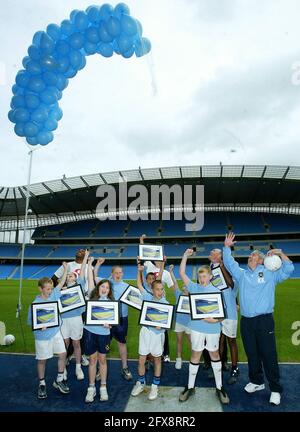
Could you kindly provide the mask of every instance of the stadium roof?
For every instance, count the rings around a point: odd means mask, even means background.
[[[29,226],[33,228],[37,226],[78,220],[89,219],[95,217],[96,207],[99,201],[96,195],[96,190],[98,186],[107,184],[111,185],[126,182],[144,184],[147,188],[153,184],[204,184],[206,210],[281,212],[286,213],[300,214],[300,167],[294,166],[248,165],[209,165],[198,166],[183,166],[139,169],[101,173],[61,179],[32,184],[30,188],[30,205]],[[22,228],[24,217],[27,186],[17,187],[0,187],[0,230]]]

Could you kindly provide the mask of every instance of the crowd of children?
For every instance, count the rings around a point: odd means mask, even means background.
[[[52,385],[64,395],[70,392],[67,382],[67,351],[72,345],[76,362],[75,374],[78,380],[85,379],[82,368],[83,354],[88,360],[88,387],[85,399],[85,403],[92,403],[96,396],[96,381],[100,380],[100,401],[107,401],[109,397],[107,389],[107,376],[108,372],[106,356],[110,348],[110,343],[113,338],[117,341],[122,366],[121,371],[123,378],[131,382],[133,377],[128,365],[127,358],[128,306],[122,302],[119,307],[120,313],[119,324],[114,326],[104,325],[85,325],[85,307],[60,314],[60,327],[46,328],[34,331],[38,376],[39,381],[38,398],[45,399],[47,395],[45,377],[46,363],[54,354],[58,354],[58,374]],[[236,289],[225,268],[223,273],[229,287],[223,291],[227,319],[222,321],[214,319],[191,320],[189,314],[176,313],[174,330],[176,334],[176,357],[175,368],[179,371],[182,367],[182,351],[184,335],[191,350],[191,354],[186,388],[179,394],[179,402],[185,402],[195,391],[195,383],[202,353],[207,350],[215,380],[216,395],[222,404],[229,404],[229,398],[222,383],[222,366],[220,351],[228,338],[232,359],[232,368],[229,383],[234,384],[238,378],[236,335],[237,321]],[[121,266],[117,265],[112,268],[111,274],[103,278],[97,276],[105,259],[99,258],[93,268],[94,258],[90,256],[89,251],[80,250],[76,256],[76,261],[70,264],[64,262],[53,278],[43,278],[38,281],[39,295],[35,298],[34,303],[55,301],[61,296],[61,291],[76,284],[80,284],[84,289],[87,300],[119,300],[128,285],[123,280],[124,274]],[[186,271],[186,261],[195,252],[189,248],[183,255],[179,272],[184,287],[180,289],[174,274],[174,266],[170,264],[168,272],[165,268],[165,260],[161,262],[142,262],[137,258],[137,287],[143,300],[163,303],[167,303],[166,288],[173,291],[177,303],[181,295],[187,296],[191,293],[216,292],[216,286],[212,284],[214,276],[212,269],[217,267],[223,269],[221,250],[213,250],[210,256],[210,265],[202,265],[198,270],[197,283],[192,282]],[[145,390],[147,365],[153,364],[153,377],[148,399],[152,400],[157,399],[162,369],[162,360],[169,361],[168,331],[160,327],[141,326],[139,335],[137,380],[131,392],[133,398],[139,395]],[[28,314],[28,323],[32,324],[31,307]],[[146,236],[144,234],[139,241],[143,243]],[[219,338],[222,333],[222,346]]]

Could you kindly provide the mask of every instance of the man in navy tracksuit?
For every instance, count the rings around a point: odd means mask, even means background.
[[[248,359],[249,375],[250,382],[245,387],[246,392],[251,393],[265,389],[264,381],[263,368],[270,387],[271,392],[270,403],[279,405],[281,397],[282,387],[280,383],[279,369],[278,365],[277,356],[273,314],[275,299],[275,290],[276,284],[288,279],[291,275],[294,269],[293,263],[289,259],[280,249],[273,249],[268,253],[279,255],[282,261],[282,265],[279,270],[272,272],[266,269],[263,264],[264,256],[260,251],[253,251],[248,259],[248,266],[246,270],[241,268],[232,256],[230,247],[235,244],[233,233],[229,233],[225,239],[223,251],[223,259],[224,265],[238,283],[240,299],[241,321],[241,334],[246,354]]]

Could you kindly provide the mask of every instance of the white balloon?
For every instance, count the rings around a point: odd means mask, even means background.
[[[278,270],[282,266],[282,262],[281,258],[277,255],[268,255],[264,260],[264,266],[269,270],[273,272]]]
[[[11,334],[9,334],[4,337],[4,341],[5,345],[10,345],[14,343],[15,341],[15,336]]]

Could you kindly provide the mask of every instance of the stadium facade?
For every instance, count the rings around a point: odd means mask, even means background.
[[[165,245],[165,252],[171,262],[178,263],[183,252],[188,247],[194,247],[195,255],[191,261],[189,271],[194,275],[198,264],[205,261],[211,249],[215,247],[221,247],[224,235],[229,230],[235,230],[239,241],[233,252],[244,263],[252,249],[268,250],[272,248],[282,248],[296,263],[295,278],[300,276],[299,252],[300,248],[300,167],[239,165],[235,166],[215,166],[197,166],[150,168],[88,175],[43,182],[30,186],[30,209],[28,220],[31,238],[26,247],[24,277],[29,279],[52,274],[62,260],[72,260],[77,249],[87,247],[91,249],[93,257],[102,256],[106,258],[106,271],[114,263],[123,263],[126,270],[125,275],[127,279],[135,278],[136,271],[134,263],[138,252],[137,246],[139,235],[146,233],[151,243],[161,243]],[[124,209],[117,206],[115,210],[116,220],[100,221],[97,217],[97,188],[102,185],[113,185],[118,192],[119,185],[124,183],[142,185],[149,191],[153,185],[204,185],[204,228],[200,231],[185,231],[185,220],[164,220],[163,216],[164,209],[161,203],[154,209],[151,204],[140,210],[147,215],[149,220],[118,220]],[[23,231],[26,195],[26,186],[0,188],[0,232],[2,239],[0,246],[0,279],[17,279],[20,275],[21,240]],[[178,211],[171,199],[169,211],[174,212]]]

